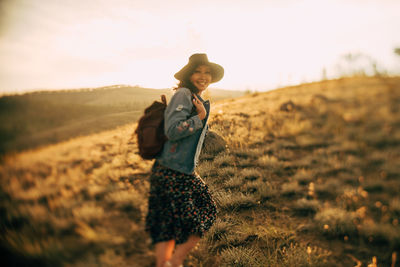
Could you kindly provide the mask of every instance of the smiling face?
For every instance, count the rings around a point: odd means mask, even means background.
[[[208,87],[212,80],[211,69],[209,66],[205,65],[200,65],[198,66],[197,66],[193,73],[190,77],[190,82],[199,90],[199,94],[200,94]]]

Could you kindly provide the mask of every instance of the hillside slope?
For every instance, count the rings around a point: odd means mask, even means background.
[[[398,225],[400,213],[400,200],[398,193],[400,182],[400,110],[400,78],[349,78],[295,86],[252,95],[213,104],[210,128],[226,139],[228,146],[226,151],[216,154],[204,153],[198,170],[213,192],[219,207],[219,219],[187,261],[186,266],[309,266],[363,266],[375,262],[380,266],[389,266],[394,262],[399,263],[400,233]],[[115,130],[80,138],[34,151],[26,152],[7,158],[0,168],[1,184],[1,251],[10,266],[12,262],[19,266],[152,266],[155,258],[148,237],[143,231],[148,189],[148,174],[151,162],[141,161],[137,154],[136,141],[130,137],[135,125],[128,125]]]
[[[8,95],[0,96],[0,157],[7,153],[26,150],[67,140],[74,137],[83,136],[111,129],[123,125],[136,122],[142,114],[144,109],[154,101],[159,100],[161,94],[165,94],[168,100],[173,92],[172,88],[163,90],[143,88],[137,86],[133,87],[126,85],[115,85],[106,87],[53,91],[41,91],[15,95]],[[244,92],[213,89],[209,94],[214,101],[243,95]]]

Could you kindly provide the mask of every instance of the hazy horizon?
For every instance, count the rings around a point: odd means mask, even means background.
[[[393,49],[400,46],[400,37],[397,32],[400,27],[400,2],[393,0],[380,1],[376,0],[328,0],[323,2],[315,0],[249,1],[206,0],[196,3],[179,0],[165,2],[157,0],[144,1],[130,0],[119,0],[111,2],[103,0],[75,1],[51,1],[5,0],[0,2],[0,93],[13,93],[44,90],[91,88],[122,84],[147,88],[164,89],[173,87],[177,82],[173,77],[174,73],[184,66],[192,53],[205,52],[211,61],[222,65],[225,69],[225,78],[210,87],[220,89],[262,91],[288,85],[319,80],[323,75],[324,68],[326,78],[335,78],[352,68],[363,68],[370,74],[372,63],[376,62],[379,70],[395,74],[400,73],[400,58],[394,54]],[[354,55],[352,66],[343,57],[347,54]]]

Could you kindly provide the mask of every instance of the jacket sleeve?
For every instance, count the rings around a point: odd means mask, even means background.
[[[193,107],[192,99],[192,95],[189,89],[185,88],[180,88],[175,93],[171,99],[165,111],[164,116],[165,119],[164,128],[165,133],[169,140],[174,141],[194,134],[197,130],[202,129],[203,123],[200,119],[198,115],[193,116],[189,118],[191,112]]]

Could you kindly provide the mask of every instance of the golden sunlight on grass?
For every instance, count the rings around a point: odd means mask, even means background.
[[[217,143],[207,144],[198,171],[211,189],[219,207],[219,216],[215,224],[185,262],[185,266],[367,266],[397,266],[400,243],[399,219],[400,205],[398,190],[400,183],[400,95],[399,78],[378,78],[354,77],[284,88],[269,92],[251,94],[238,98],[215,103],[210,125],[211,130],[225,139]],[[137,154],[136,140],[132,139],[133,125],[128,125],[114,130],[7,157],[0,168],[1,226],[1,248],[7,255],[6,260],[21,266],[154,266],[154,248],[144,230],[144,218],[147,208],[148,178],[151,162],[141,160]]]
[[[114,266],[116,260],[122,263],[126,262],[126,258],[119,255],[118,250],[136,240],[146,240],[143,231],[142,218],[146,209],[145,195],[148,189],[148,182],[144,178],[150,167],[150,162],[141,161],[138,155],[134,154],[136,148],[135,141],[131,140],[132,126],[126,126],[118,129],[91,136],[80,138],[38,150],[27,152],[8,158],[1,168],[2,182],[3,206],[13,207],[12,211],[7,209],[7,217],[6,224],[8,232],[1,242],[15,253],[15,249],[21,253],[21,266],[25,266],[24,260],[36,262],[37,266],[57,266],[64,262],[74,262],[73,266]],[[146,242],[140,241],[141,245],[136,244],[130,248],[131,262],[140,262],[145,259],[142,252]],[[98,248],[94,251],[88,252],[93,245]],[[14,201],[20,201],[19,205]]]

